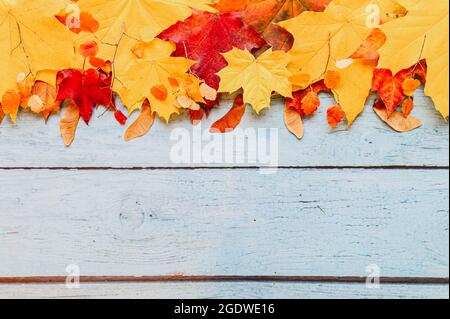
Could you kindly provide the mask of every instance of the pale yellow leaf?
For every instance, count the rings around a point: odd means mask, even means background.
[[[427,83],[425,87],[425,93],[432,98],[438,111],[446,118],[449,114],[449,1],[437,0],[429,0],[425,1],[415,0],[399,0],[400,3],[406,7],[408,14],[404,17],[395,20],[380,27],[387,35],[387,43],[380,49],[381,58],[378,67],[391,69],[394,74],[415,64],[421,59],[426,59],[428,67],[427,79]]]
[[[269,49],[256,59],[248,50],[240,50],[235,48],[227,53],[223,54],[228,63],[227,67],[218,73],[221,80],[219,92],[234,93],[242,88],[244,92],[244,103],[249,103],[258,114],[265,108],[270,107],[271,96],[274,91],[285,97],[292,97],[292,86],[289,80],[291,74],[286,67],[291,60],[291,57],[283,51],[273,51]]]
[[[2,73],[0,80],[0,96],[7,90],[15,88],[17,76],[22,73],[33,79],[40,70],[59,70],[73,66],[75,54],[74,54],[73,34],[53,16],[68,4],[66,0],[0,0],[0,69]]]

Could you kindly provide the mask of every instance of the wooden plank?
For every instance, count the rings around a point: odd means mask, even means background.
[[[245,298],[256,299],[262,298],[267,299],[301,299],[316,298],[325,299],[330,298],[345,299],[349,298],[353,299],[372,298],[401,299],[399,298],[416,299],[430,298],[437,299],[449,299],[449,285],[383,285],[378,289],[368,289],[364,284],[333,284],[303,283],[216,283],[155,283],[151,284],[145,283],[103,284],[82,284],[79,289],[69,289],[64,285],[0,285],[0,298],[6,299],[29,298],[70,298],[87,299],[92,298],[125,299],[131,298],[136,299],[221,299]]]
[[[430,100],[420,92],[415,100],[417,105],[415,115],[423,120],[425,127],[410,133],[401,134],[395,133],[379,120],[371,110],[372,98],[368,103],[367,110],[348,132],[344,126],[332,131],[326,123],[326,108],[334,103],[329,96],[323,96],[323,105],[318,114],[306,121],[306,137],[300,142],[285,129],[283,119],[283,107],[281,99],[274,101],[272,109],[258,118],[249,108],[240,129],[269,128],[278,129],[278,166],[391,166],[396,165],[425,166],[449,166],[449,126],[435,110]],[[182,129],[192,137],[192,127],[186,118],[179,119],[170,125],[157,122],[149,135],[141,139],[128,143],[123,142],[124,129],[115,122],[111,113],[100,118],[94,117],[89,128],[81,123],[74,145],[68,149],[64,148],[59,133],[58,117],[52,117],[47,126],[33,115],[25,114],[19,116],[18,125],[13,125],[6,120],[0,127],[0,143],[4,151],[0,153],[0,167],[170,167],[209,166],[255,166],[254,162],[209,164],[204,161],[197,163],[176,163],[170,155],[171,151],[176,142],[170,140],[171,134]],[[205,122],[199,132],[207,132],[212,123],[226,113],[232,102],[224,101],[221,108],[213,112],[209,120]],[[275,134],[261,133],[257,135],[268,145],[270,137],[276,138]],[[237,136],[245,137],[242,130]],[[209,140],[212,136],[207,134]]]
[[[366,276],[366,267],[375,263],[380,269],[380,275],[388,277],[449,277],[449,170],[365,170],[281,169],[274,175],[262,175],[257,169],[189,170],[170,170],[133,170],[99,171],[59,170],[0,170],[2,190],[0,194],[0,211],[2,215],[0,226],[0,277],[65,276],[67,265],[76,264],[82,276],[153,276],[180,273],[191,275],[257,275]]]

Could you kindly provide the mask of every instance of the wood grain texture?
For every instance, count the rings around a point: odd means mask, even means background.
[[[367,276],[366,267],[374,263],[380,267],[382,276],[448,277],[449,273],[449,179],[448,170],[329,170],[281,169],[274,175],[262,175],[255,169],[232,169],[214,170],[195,170],[98,171],[60,170],[0,170],[3,191],[0,195],[0,209],[2,216],[0,227],[0,277],[64,276],[67,265],[77,263],[83,276],[146,276],[180,273],[191,275],[270,275]]]
[[[102,298],[121,299],[126,298],[141,299],[225,299],[242,298],[257,299],[261,298],[268,299],[311,299],[315,298],[324,299],[331,298],[336,299],[375,298],[398,299],[402,298],[415,299],[431,298],[436,299],[449,299],[449,285],[383,285],[378,289],[369,289],[363,284],[341,284],[293,283],[184,283],[126,284],[82,284],[79,289],[69,289],[64,285],[0,285],[0,298],[12,299],[17,298],[74,298],[81,299]]]
[[[305,121],[306,133],[303,141],[299,141],[284,128],[282,100],[275,100],[271,109],[258,118],[249,108],[239,128],[278,128],[279,166],[407,166],[449,166],[449,125],[435,110],[430,100],[420,91],[415,101],[417,106],[413,114],[423,120],[425,126],[413,132],[402,134],[394,132],[378,119],[371,109],[372,99],[367,104],[366,111],[348,132],[344,125],[334,130],[330,129],[326,121],[326,108],[334,103],[328,95],[323,96],[321,109],[315,116]],[[167,167],[194,166],[191,163],[185,164],[173,163],[170,157],[170,151],[176,142],[169,139],[175,129],[183,128],[192,134],[192,127],[186,118],[179,119],[167,126],[158,120],[148,136],[126,144],[123,137],[125,129],[115,122],[112,114],[109,113],[100,118],[94,117],[89,127],[81,123],[74,144],[66,150],[59,135],[59,118],[54,116],[50,120],[47,126],[32,114],[21,114],[17,125],[13,125],[6,120],[0,127],[0,144],[3,150],[0,155],[0,167]],[[221,107],[213,112],[209,120],[203,123],[202,131],[207,131],[213,122],[226,113],[232,102],[224,101]],[[217,164],[221,166],[254,166],[254,164]],[[268,141],[269,134],[260,134],[263,141]],[[202,163],[195,166],[215,166]],[[133,120],[138,115],[134,113]]]

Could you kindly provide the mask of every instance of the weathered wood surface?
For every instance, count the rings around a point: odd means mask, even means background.
[[[367,265],[378,264],[382,276],[448,277],[449,271],[449,176],[447,170],[295,169],[281,169],[274,175],[261,175],[257,169],[189,170],[122,170],[111,171],[99,170],[0,170],[2,190],[0,194],[0,209],[2,216],[0,226],[0,277],[65,275],[67,264],[79,265],[82,276],[146,276],[179,273],[197,275],[286,275],[365,276]]]
[[[69,289],[64,285],[0,285],[0,298],[45,298],[49,299],[58,298],[104,298],[121,299],[126,298],[141,299],[189,299],[193,298],[208,299],[223,299],[244,298],[257,299],[261,298],[268,299],[310,299],[317,298],[322,299],[333,298],[378,298],[395,299],[406,298],[411,299],[434,298],[449,298],[449,285],[383,285],[378,289],[368,289],[364,284],[329,284],[307,283],[253,283],[243,282],[241,283],[169,283],[141,284],[137,283],[129,284],[82,284],[79,289]]]
[[[313,118],[305,120],[306,134],[301,143],[285,129],[283,119],[283,107],[281,99],[274,101],[272,108],[259,117],[249,108],[240,128],[278,128],[279,166],[286,166],[449,166],[449,125],[435,110],[430,100],[420,91],[415,101],[417,105],[414,114],[423,120],[425,126],[413,132],[402,134],[395,133],[377,118],[371,108],[373,97],[367,104],[366,110],[349,131],[343,126],[331,131],[326,122],[326,108],[334,103],[329,96],[323,96],[322,108]],[[115,122],[112,114],[108,113],[100,118],[94,117],[89,127],[81,123],[74,144],[68,150],[64,147],[59,134],[59,117],[52,117],[47,126],[33,115],[25,114],[19,116],[18,125],[12,125],[7,119],[0,127],[0,143],[2,150],[0,157],[0,167],[167,167],[194,166],[190,163],[184,164],[174,163],[170,157],[170,150],[176,142],[169,139],[175,129],[183,128],[192,135],[193,129],[187,118],[182,118],[167,126],[158,120],[150,134],[143,138],[129,143],[122,141],[125,129]],[[224,101],[221,108],[213,112],[209,120],[203,123],[202,132],[207,132],[212,123],[226,113],[232,101]],[[221,164],[217,166],[254,166],[254,164]],[[214,164],[200,163],[195,166],[214,166]],[[259,134],[267,140],[270,135]],[[133,119],[138,115],[134,114]]]

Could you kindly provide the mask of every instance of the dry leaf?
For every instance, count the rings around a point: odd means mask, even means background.
[[[234,103],[232,107],[225,116],[213,124],[210,130],[211,133],[216,133],[218,132],[222,133],[226,133],[231,131],[235,129],[240,123],[243,116],[244,116],[246,107],[242,95],[238,95],[235,99]]]
[[[130,141],[139,137],[141,137],[147,134],[151,128],[153,124],[155,119],[155,115],[152,111],[148,100],[145,100],[142,107],[140,114],[134,123],[130,125],[130,127],[126,130],[125,137],[125,141],[129,142]]]
[[[33,99],[34,101],[30,107],[33,112],[38,113],[42,113],[45,119],[48,120],[48,117],[53,113],[59,112],[61,103],[56,100],[57,93],[55,87],[47,83],[40,81],[36,81],[36,82],[33,88],[32,93],[35,98]]]
[[[74,139],[77,129],[80,117],[80,111],[77,105],[72,101],[67,105],[66,110],[60,121],[60,132],[64,142],[65,146],[70,146]]]
[[[289,131],[296,136],[299,140],[303,138],[304,134],[304,127],[303,120],[299,112],[298,112],[293,108],[287,105],[286,104],[284,116],[285,124]]]
[[[396,131],[401,133],[405,132],[409,132],[418,128],[422,126],[422,122],[417,118],[409,116],[405,118],[403,114],[399,112],[395,111],[390,114],[385,107],[380,107],[379,101],[373,109],[378,116],[382,120],[392,128]]]

